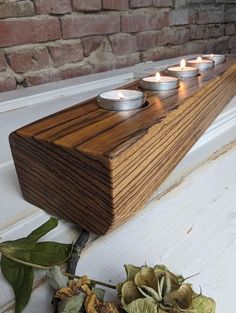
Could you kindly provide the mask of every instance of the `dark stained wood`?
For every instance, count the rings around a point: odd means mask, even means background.
[[[121,112],[112,112],[97,108],[96,98],[54,114],[21,128],[10,135],[10,142],[15,165],[24,198],[28,201],[54,214],[74,222],[91,231],[102,234],[118,226],[140,210],[153,193],[210,125],[224,108],[236,94],[236,56],[228,56],[226,62],[211,69],[192,79],[182,81],[179,89],[173,91],[157,92],[146,91],[148,105],[140,110]],[[126,87],[132,89],[139,89],[139,81]]]

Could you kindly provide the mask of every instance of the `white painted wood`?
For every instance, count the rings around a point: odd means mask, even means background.
[[[154,69],[160,69],[179,62],[183,58],[189,59],[197,55],[190,55],[154,62],[149,62],[138,64],[134,66],[100,73],[93,74],[57,82],[49,83],[42,86],[37,86],[25,89],[21,89],[0,94],[0,113],[28,106],[34,106],[41,103],[58,99],[69,96],[77,95],[81,93],[88,92],[97,89],[102,89],[105,87],[119,86],[132,81],[137,77]]]
[[[235,281],[236,273],[235,261],[236,255],[236,144],[229,151],[218,158],[207,162],[183,180],[181,184],[160,199],[153,199],[147,206],[145,210],[141,212],[134,218],[110,234],[100,238],[85,252],[79,264],[77,271],[79,275],[86,273],[95,279],[102,280],[108,282],[110,278],[112,283],[116,284],[124,279],[124,273],[123,264],[128,263],[139,265],[147,264],[152,265],[164,263],[176,272],[182,273],[185,277],[200,272],[198,276],[191,279],[197,292],[200,284],[204,294],[214,297],[217,302],[217,313],[233,313],[236,306],[235,289],[236,285]]]
[[[235,290],[235,282],[236,270],[235,266],[236,252],[236,168],[235,164],[236,156],[236,144],[230,150],[215,159],[208,161],[184,179],[182,183],[160,199],[154,199],[136,216],[118,229],[107,235],[99,238],[88,247],[81,257],[77,271],[78,275],[88,274],[91,278],[115,284],[125,279],[123,264],[130,263],[138,265],[147,264],[151,266],[164,263],[172,270],[187,276],[200,272],[198,276],[191,279],[195,290],[199,291],[200,284],[204,294],[213,297],[217,303],[217,313],[232,313],[236,305]],[[25,313],[53,312],[50,304],[52,292],[46,283],[33,292],[29,305],[25,308]],[[112,301],[117,302],[116,293],[107,289],[107,298]]]

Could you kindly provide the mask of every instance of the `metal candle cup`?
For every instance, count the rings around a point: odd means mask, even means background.
[[[225,62],[225,55],[215,54],[205,54],[207,55],[202,55],[203,58],[206,58],[211,60],[214,61],[215,65],[221,64],[221,63]]]
[[[143,89],[150,90],[159,91],[163,91],[170,90],[178,88],[179,84],[179,79],[175,77],[167,76],[158,76],[158,78],[156,74],[156,76],[152,76],[144,78],[140,81],[140,85]]]
[[[207,70],[208,69],[214,67],[214,62],[212,60],[208,59],[203,59],[200,57],[196,58],[198,59],[189,60],[187,61],[187,65],[192,66],[197,68],[201,71]]]
[[[186,78],[190,78],[194,77],[198,75],[199,71],[197,68],[193,67],[186,67],[186,62],[183,58],[180,63],[180,66],[177,66],[169,67],[167,70],[170,74],[175,76],[179,78],[185,79]]]
[[[108,91],[101,94],[97,97],[97,103],[99,107],[107,110],[116,111],[125,111],[139,109],[143,107],[145,103],[146,99],[146,97],[144,93],[140,91],[132,90],[110,90],[112,91]]]

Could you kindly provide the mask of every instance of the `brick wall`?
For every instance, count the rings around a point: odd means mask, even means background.
[[[0,92],[17,88],[26,87],[112,69],[128,66],[148,60],[155,60],[193,53],[236,53],[236,0],[117,0],[15,0],[0,0]]]

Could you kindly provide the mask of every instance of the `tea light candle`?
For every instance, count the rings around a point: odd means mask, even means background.
[[[198,59],[188,60],[187,63],[189,66],[193,66],[197,68],[201,71],[203,71],[213,67],[214,66],[214,62],[212,60],[208,59],[201,59],[203,58],[199,56],[199,57],[196,58]]]
[[[97,97],[97,103],[99,107],[107,110],[118,111],[124,111],[138,109],[142,108],[144,106],[146,99],[145,95],[143,92],[135,90],[110,90],[112,91],[108,91],[101,94]]]
[[[214,61],[215,65],[217,65],[223,63],[225,60],[225,55],[215,54],[208,54],[204,55],[201,57],[209,59],[213,61]]]
[[[183,58],[180,63],[180,66],[169,67],[167,70],[169,73],[180,78],[191,78],[197,76],[199,72],[198,68],[190,66],[186,66],[186,62]]]
[[[179,86],[179,79],[175,77],[165,76],[161,76],[159,72],[157,72],[155,76],[152,76],[144,78],[141,80],[140,84],[143,89],[161,91],[175,89]]]

